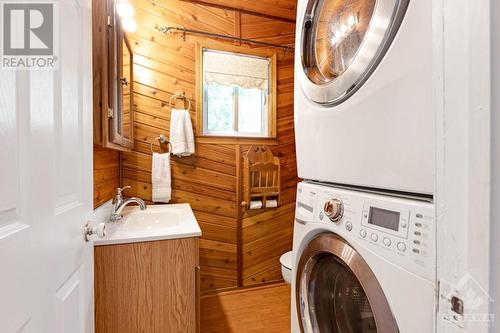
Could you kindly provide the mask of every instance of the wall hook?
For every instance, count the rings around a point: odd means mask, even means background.
[[[182,38],[184,42],[186,41],[186,37],[187,31],[186,30],[188,29],[185,28],[183,29]]]

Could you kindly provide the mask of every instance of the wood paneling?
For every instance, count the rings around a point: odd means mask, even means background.
[[[242,240],[241,244],[242,270],[242,286],[248,286],[282,279],[279,260],[280,255],[292,249],[293,226],[295,207],[295,194],[298,181],[295,153],[295,145],[293,115],[294,64],[292,55],[278,58],[278,101],[277,120],[278,144],[270,147],[274,155],[280,158],[281,170],[281,185],[280,206],[276,209],[248,211],[243,211],[241,218],[241,226]],[[293,46],[295,25],[248,15],[242,15],[242,37],[256,39]],[[241,146],[242,155],[248,150],[250,146]]]
[[[294,210],[293,205],[297,180],[296,172],[293,121],[293,54],[288,54],[284,58],[280,51],[278,56],[277,139],[271,150],[285,162],[282,173],[283,205],[279,209],[257,212],[243,213],[240,206],[241,156],[249,147],[230,140],[221,144],[207,143],[197,139],[195,157],[172,157],[172,203],[186,202],[191,205],[204,235],[200,239],[201,290],[230,288],[257,283],[282,279],[276,268],[280,254],[291,248],[292,239],[291,234]],[[134,131],[135,139],[133,152],[122,152],[123,185],[133,185],[133,190],[127,195],[136,195],[151,201],[151,155],[149,143],[161,134],[169,135],[170,117],[169,98],[176,92],[183,91],[191,100],[193,107],[190,113],[194,126],[196,117],[195,43],[206,41],[203,37],[187,35],[185,43],[179,34],[163,35],[155,28],[164,25],[179,26],[219,33],[234,34],[241,26],[241,35],[293,46],[294,25],[266,18],[237,13],[233,11],[176,0],[132,0],[138,27],[136,32],[128,35],[134,54]],[[281,234],[280,243],[272,244],[268,240]],[[262,222],[251,224],[262,214]],[[154,142],[156,151],[160,150],[158,142]],[[261,246],[266,246],[262,251],[254,251]],[[248,221],[249,228],[241,228]]]
[[[113,198],[116,189],[120,184],[120,156],[118,151],[104,148],[94,144],[94,160],[93,164],[94,176],[94,208],[96,208]]]
[[[296,9],[297,0],[278,0],[268,1],[262,0],[258,1],[254,0],[183,0],[183,1],[216,7],[238,10],[242,12],[251,14],[258,17],[268,17],[280,21],[295,21]],[[162,1],[169,1],[167,0],[159,0]]]
[[[259,332],[290,333],[290,315],[291,311],[290,306],[290,287],[282,283],[260,287],[220,293],[206,296],[201,298],[201,320],[200,331],[203,333],[254,333]]]
[[[196,332],[197,322],[197,283],[198,247],[196,238],[181,239],[127,244],[100,246],[95,247],[95,273],[96,333],[129,333],[146,332],[150,333],[181,332],[192,333]]]

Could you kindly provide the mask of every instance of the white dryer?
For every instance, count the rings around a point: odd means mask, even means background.
[[[298,190],[293,249],[292,312],[292,333],[331,333],[335,332],[350,333],[430,333],[435,331],[435,229],[433,204],[426,202],[360,192],[303,182],[299,184]]]
[[[432,2],[428,0],[299,0],[296,36],[295,83],[295,124],[298,173],[301,178],[325,182],[422,194],[433,194],[433,175],[434,118],[432,98]]]

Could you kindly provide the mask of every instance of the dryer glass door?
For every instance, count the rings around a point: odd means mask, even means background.
[[[343,239],[333,234],[322,234],[311,241],[303,253],[299,262],[296,288],[297,310],[300,315],[300,325],[302,332],[335,333],[375,333],[379,332],[390,333],[398,332],[397,326],[385,296],[376,278],[362,257]]]
[[[319,103],[328,104],[337,104],[342,102],[358,89],[373,71],[382,58],[389,46],[401,22],[407,7],[408,0],[309,0],[303,22],[301,53],[304,72],[310,82],[304,82],[303,87],[308,96]]]

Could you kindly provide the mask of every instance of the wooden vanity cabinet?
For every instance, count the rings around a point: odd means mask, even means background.
[[[116,9],[115,0],[93,0],[93,58],[94,134],[94,144],[100,145],[106,148],[128,151],[133,147],[133,53],[122,26]]]
[[[199,277],[198,238],[185,238],[178,239],[125,244],[95,246],[95,311],[96,333],[136,333],[140,332],[157,333],[196,333],[199,326]]]

